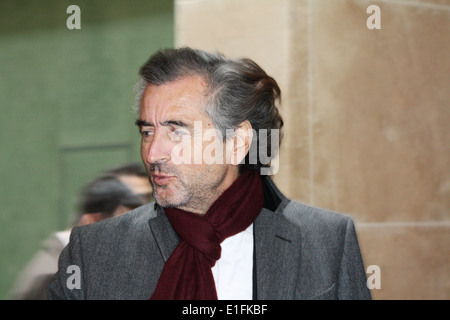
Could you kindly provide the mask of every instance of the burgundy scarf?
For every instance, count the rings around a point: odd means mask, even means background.
[[[250,170],[240,176],[212,205],[205,215],[200,215],[174,208],[165,208],[164,210],[174,229],[180,237],[180,242],[164,266],[155,291],[150,299],[155,300],[217,300],[215,284],[211,269],[222,254],[220,243],[227,238],[244,230],[251,224],[261,211],[263,204],[262,184],[258,171]]]

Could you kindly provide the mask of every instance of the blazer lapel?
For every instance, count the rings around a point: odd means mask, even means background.
[[[286,204],[279,207],[280,210],[273,212],[267,209],[263,208],[260,214],[254,222],[255,234],[256,278],[256,299],[266,300],[285,299],[293,299],[295,296],[295,291],[297,280],[300,261],[300,241],[301,235],[299,229],[286,219],[281,212]]]
[[[151,231],[158,246],[164,262],[166,262],[179,243],[179,239],[177,234],[173,229],[167,217],[163,212],[161,207],[158,206],[157,211],[157,217],[149,220],[149,224]]]

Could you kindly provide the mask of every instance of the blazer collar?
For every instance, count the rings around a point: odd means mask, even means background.
[[[290,201],[280,191],[269,177],[262,177],[265,201],[263,209],[257,218],[254,223],[256,268],[256,299],[264,300],[273,299],[293,299],[295,295],[295,291],[300,261],[301,236],[300,229],[285,218],[283,213]]]
[[[177,234],[172,227],[169,221],[162,208],[155,203],[155,208],[157,213],[156,217],[149,220],[149,225],[152,233],[158,246],[164,262],[166,262],[179,243],[179,238]]]

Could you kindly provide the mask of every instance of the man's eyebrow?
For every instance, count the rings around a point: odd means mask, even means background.
[[[139,126],[152,126],[152,124],[146,121],[139,119],[138,118],[135,122],[136,125]]]
[[[162,126],[173,126],[184,127],[188,127],[189,125],[180,120],[169,120],[161,123]]]
[[[162,126],[172,126],[185,127],[189,127],[189,125],[180,120],[169,120],[161,123]],[[140,119],[137,119],[134,123],[138,126],[153,126],[153,124],[144,120]]]

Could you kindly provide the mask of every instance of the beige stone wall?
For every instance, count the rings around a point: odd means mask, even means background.
[[[366,266],[379,265],[381,272],[381,289],[372,289],[374,299],[450,299],[450,43],[450,2],[446,0],[425,1],[393,0],[378,1],[322,0],[176,0],[176,46],[187,45],[207,50],[218,50],[231,57],[251,57],[279,82],[283,93],[282,113],[286,122],[285,136],[280,155],[280,170],[275,178],[282,191],[288,196],[299,201],[349,214],[354,217]],[[370,30],[366,27],[367,7],[374,4],[381,8],[381,29]]]

